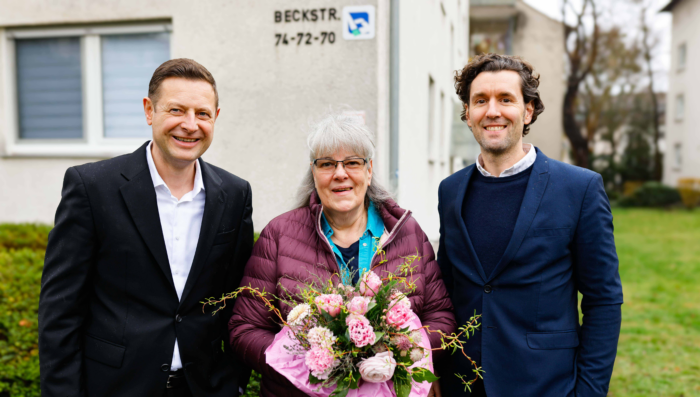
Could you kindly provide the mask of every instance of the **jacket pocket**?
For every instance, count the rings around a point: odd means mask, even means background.
[[[84,357],[104,364],[116,368],[121,368],[122,363],[126,347],[119,345],[86,334],[84,340]]]
[[[225,232],[217,234],[215,237],[213,245],[227,244],[228,243],[232,242],[232,238],[234,233],[235,233],[235,229],[232,229],[232,230]]]
[[[571,228],[567,227],[563,227],[561,228],[537,228],[533,230],[533,237],[543,237],[564,236],[569,236]]]
[[[531,349],[540,350],[568,349],[578,347],[579,343],[578,334],[576,330],[571,330],[569,331],[547,332],[537,332],[527,333],[526,336],[528,345]]]

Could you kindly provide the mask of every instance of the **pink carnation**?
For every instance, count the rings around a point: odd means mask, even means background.
[[[336,294],[325,294],[319,296],[315,298],[315,302],[318,308],[323,310],[333,317],[336,317],[340,312],[343,305],[343,300],[341,296]]]
[[[406,295],[402,292],[398,291],[395,290],[390,296],[389,298],[391,302],[388,307],[390,307],[396,304],[401,304],[406,306],[410,309],[411,305],[410,301]]]
[[[314,376],[319,379],[327,379],[330,373],[336,364],[332,351],[326,348],[318,347],[314,347],[306,353],[305,361],[306,365]]]
[[[366,297],[355,297],[347,304],[347,308],[350,313],[359,315],[363,315],[367,313],[371,299],[372,298]]]
[[[377,293],[381,286],[382,282],[380,278],[377,274],[372,271],[370,271],[363,274],[360,283],[360,293],[364,296],[373,296]]]
[[[348,331],[351,341],[358,347],[363,347],[369,345],[373,345],[376,341],[376,336],[372,327],[364,316],[358,315],[350,315],[346,321],[348,325]]]
[[[410,320],[413,313],[410,308],[402,304],[393,304],[387,312],[385,316],[387,324],[396,328],[400,328]]]

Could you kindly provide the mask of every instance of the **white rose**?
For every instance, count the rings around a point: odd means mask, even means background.
[[[359,369],[362,379],[371,383],[379,383],[387,381],[391,379],[394,373],[397,364],[393,358],[393,354],[390,350],[385,352],[379,353],[372,357],[364,360],[359,365]]]
[[[301,325],[304,319],[311,314],[311,307],[307,304],[300,304],[295,307],[287,316],[287,323],[292,326],[296,326]]]

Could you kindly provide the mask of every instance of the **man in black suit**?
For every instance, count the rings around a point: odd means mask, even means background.
[[[218,297],[237,288],[253,244],[251,187],[247,182],[199,159],[212,142],[215,121],[220,111],[214,77],[202,66],[189,59],[175,59],[162,64],[151,78],[148,97],[143,100],[147,123],[152,126],[153,138],[133,153],[108,160],[69,168],[66,173],[60,202],[46,252],[39,309],[39,343],[42,396],[235,396],[247,382],[249,371],[235,360],[225,339],[231,304],[214,316],[203,312],[201,301],[209,297]]]

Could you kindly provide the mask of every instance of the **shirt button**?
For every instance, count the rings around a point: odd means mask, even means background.
[[[163,364],[161,367],[161,371],[166,372],[170,371],[170,365],[168,364]]]
[[[175,238],[178,242],[179,240],[179,236],[176,236]]]
[[[488,285],[485,285],[484,290],[484,292],[488,294],[492,292],[492,286]]]
[[[363,246],[367,246],[367,243],[363,243]]]
[[[181,321],[182,323],[182,319],[183,319],[178,313],[175,318],[176,322],[180,323]]]

